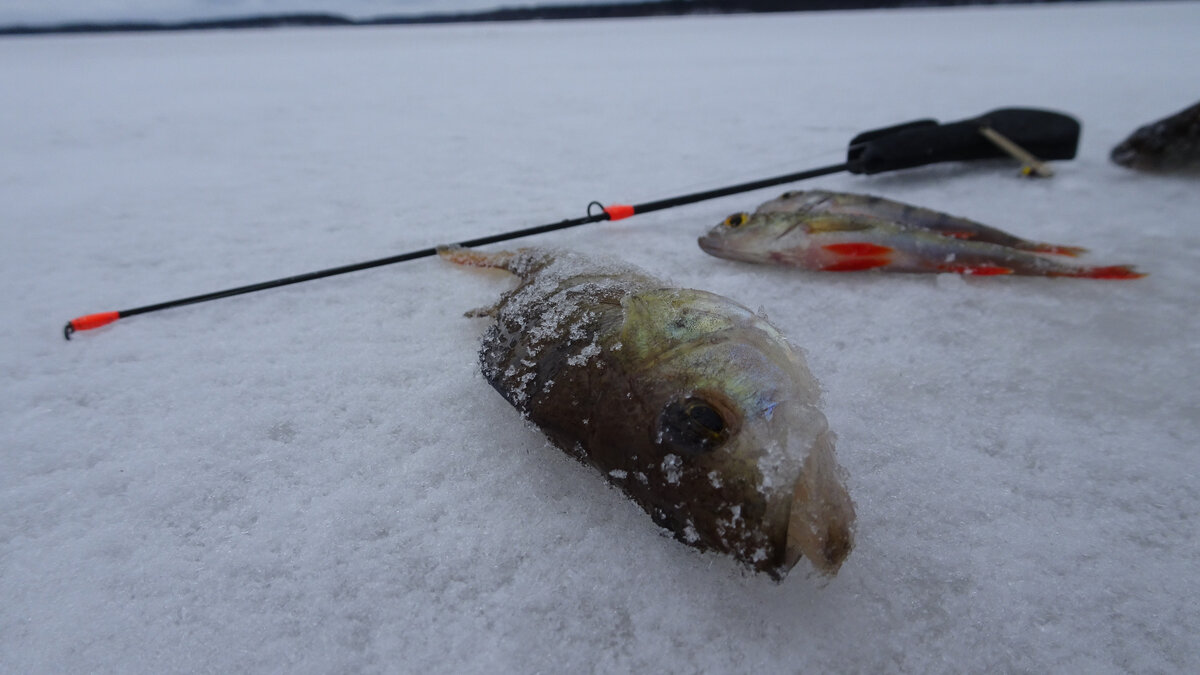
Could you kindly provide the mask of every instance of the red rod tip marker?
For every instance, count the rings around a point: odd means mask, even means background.
[[[111,323],[121,318],[119,311],[111,311],[87,315],[76,318],[67,323],[64,329],[64,337],[69,340],[72,333],[78,331],[91,330]]]

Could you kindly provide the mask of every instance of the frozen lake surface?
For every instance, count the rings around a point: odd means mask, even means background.
[[[1196,178],[1139,175],[1108,163],[1107,151],[1134,128],[1198,100],[1200,3],[1175,2],[498,25],[15,39],[0,40],[0,310],[0,458],[0,672],[106,672],[1200,672],[1200,459],[1200,185]],[[1151,276],[1138,281],[814,274],[708,258],[694,240],[719,219],[778,195],[782,187],[520,241],[616,256],[684,285],[717,292],[764,311],[809,357],[858,509],[857,547],[833,581],[796,571],[781,585],[676,542],[594,472],[550,446],[479,376],[475,353],[485,324],[462,313],[493,301],[511,282],[430,259],[122,321],[64,343],[66,320],[581,215],[589,200],[635,203],[836,162],[856,132],[922,117],[955,120],[1012,104],[1066,110],[1084,122],[1079,156],[1048,180],[1022,180],[1011,162],[937,166],[875,177],[833,175],[801,186],[867,192],[962,215],[1031,239],[1089,247],[1096,262],[1134,264]]]

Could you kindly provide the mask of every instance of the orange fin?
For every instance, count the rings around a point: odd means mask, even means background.
[[[859,271],[885,267],[891,263],[891,255],[895,250],[889,247],[867,242],[846,242],[821,246],[825,250],[837,255],[836,261],[819,268],[823,271]]]
[[[1033,252],[1073,257],[1077,257],[1083,254],[1087,253],[1088,249],[1081,247],[1056,245],[1052,244],[1035,242],[1023,249]]]
[[[1132,266],[1126,265],[1115,265],[1111,266],[1084,268],[1076,274],[1067,275],[1073,277],[1094,279],[1115,280],[1126,280],[1142,278],[1147,274],[1137,272]]]
[[[890,247],[864,242],[849,242],[847,243],[830,244],[822,247],[824,249],[842,256],[853,257],[876,257],[889,255],[894,250]]]

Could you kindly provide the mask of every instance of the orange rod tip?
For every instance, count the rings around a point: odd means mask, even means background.
[[[69,340],[72,333],[79,331],[95,329],[113,322],[120,318],[120,312],[114,311],[87,315],[76,318],[67,323],[64,329],[64,337]]]

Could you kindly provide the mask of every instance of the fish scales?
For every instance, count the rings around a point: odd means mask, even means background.
[[[518,286],[504,294],[495,305],[472,313],[494,319],[485,332],[480,353],[481,370],[489,383],[559,448],[597,469],[681,541],[699,548],[727,553],[756,570],[781,580],[803,555],[820,571],[835,574],[853,545],[854,509],[834,455],[833,437],[818,406],[819,388],[801,359],[775,328],[744,306],[705,291],[674,288],[634,268],[568,253],[536,250],[491,254],[448,248],[441,255],[457,263],[507,269],[519,278]]]

